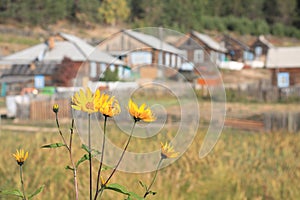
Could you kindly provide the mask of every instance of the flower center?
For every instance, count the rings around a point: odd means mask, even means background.
[[[87,102],[86,104],[86,108],[92,110],[94,109],[94,105],[93,102]]]

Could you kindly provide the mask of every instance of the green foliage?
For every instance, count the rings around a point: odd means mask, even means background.
[[[272,33],[278,36],[300,37],[300,4],[295,0],[288,0],[284,1],[280,0],[220,0],[180,0],[176,1],[168,0],[105,0],[101,1],[97,0],[63,0],[59,1],[45,0],[2,0],[0,6],[0,23],[8,23],[12,21],[16,21],[26,25],[36,25],[45,26],[65,19],[85,24],[92,22],[114,25],[129,22],[131,27],[154,26],[162,26],[184,32],[188,31],[192,29],[200,31],[204,29],[210,30],[227,31],[234,31],[243,34],[250,34],[255,35]]]
[[[61,143],[54,143],[52,144],[44,145],[40,148],[56,148],[66,146],[65,144]]]
[[[111,67],[108,67],[103,74],[103,77],[99,79],[101,80],[99,81],[116,81],[120,80],[118,78],[118,70],[117,66],[113,72],[110,68]]]
[[[98,10],[99,14],[103,20],[104,23],[107,24],[111,25],[115,25],[118,23],[126,21],[130,14],[130,10],[127,4],[127,1],[125,0],[103,0]]]

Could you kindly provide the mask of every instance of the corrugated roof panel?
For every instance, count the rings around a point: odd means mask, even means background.
[[[217,42],[207,35],[199,33],[195,31],[192,31],[192,34],[199,39],[209,46],[211,48],[218,51],[225,52],[223,53],[227,52],[227,49],[223,47]]]
[[[300,66],[300,47],[273,47],[275,48],[270,48],[268,51],[266,61],[266,67],[269,68],[278,68],[276,67],[285,68],[292,68],[296,67],[299,68]]]
[[[164,42],[158,38],[154,37],[154,36],[130,30],[125,30],[124,32],[134,38],[155,49],[161,50],[177,54],[181,55],[184,53],[181,50],[165,42]]]

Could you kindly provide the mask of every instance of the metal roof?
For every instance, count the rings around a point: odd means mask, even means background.
[[[29,76],[42,74],[43,75],[52,75],[57,68],[57,63],[47,63],[49,64],[41,63],[37,63],[33,65],[27,64],[17,64],[13,65],[8,69],[4,70],[2,77],[11,76],[19,76],[17,75],[24,76]]]
[[[11,55],[1,58],[0,62],[4,64],[28,64],[34,61],[51,62],[60,62],[66,57],[67,57],[74,61],[79,61],[83,62],[88,61],[100,62],[109,64],[113,62],[116,64],[122,65],[124,64],[122,61],[115,58],[109,54],[101,51],[98,49],[90,45],[86,42],[76,36],[63,33],[59,33],[60,36],[66,40],[62,41],[54,41],[54,48],[49,48],[48,44],[45,42],[23,50]]]
[[[124,34],[125,33],[130,36],[151,47],[152,48],[159,50],[167,51],[168,52],[177,54],[182,55],[183,53],[183,51],[163,41],[158,38],[151,35],[145,34],[143,33],[130,30],[124,30]]]
[[[269,68],[300,68],[300,48],[299,46],[297,47],[274,47],[269,49],[267,54],[266,63],[266,67]]]
[[[215,51],[225,52],[223,53],[227,52],[227,49],[225,47],[221,46],[221,44],[217,42],[210,37],[208,35],[204,34],[194,31],[192,31],[191,34],[193,35],[197,38],[203,42],[209,47],[212,49],[217,50]]]

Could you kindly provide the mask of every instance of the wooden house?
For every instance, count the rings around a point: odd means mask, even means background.
[[[280,88],[298,85],[299,87],[300,83],[300,48],[299,46],[297,47],[274,47],[269,49],[267,54],[266,61],[266,68],[271,70],[272,72],[271,78],[273,86],[277,86]]]
[[[195,31],[191,31],[182,38],[177,42],[176,47],[184,51],[184,53],[188,61],[193,63],[196,66],[203,65],[203,63],[207,63],[211,62],[211,61],[215,63],[223,59],[227,50],[226,48],[206,34],[199,33]]]
[[[99,80],[100,75],[109,66],[124,66],[124,63],[108,54],[100,51],[83,40],[73,35],[63,33],[59,33],[50,37],[46,42],[36,45],[0,59],[0,64],[10,66],[1,74],[0,81],[5,86],[6,90],[17,95],[24,88],[42,88],[45,86],[73,86],[74,78],[75,80],[79,68],[83,68],[82,73],[85,80]]]
[[[227,55],[227,59],[231,61],[244,62],[253,60],[253,54],[250,47],[241,41],[228,35],[224,35],[222,42],[223,42],[226,49],[228,50]]]
[[[114,56],[120,59],[125,62],[127,66],[131,68],[136,77],[140,78],[153,79],[160,77],[164,73],[168,73],[168,70],[160,70],[162,66],[166,67],[165,69],[172,68],[176,70],[181,66],[182,62],[182,51],[166,42],[156,36],[137,31],[129,30],[122,30],[114,34],[110,37],[103,41],[97,46],[101,51],[105,51]],[[169,70],[170,76],[172,76],[171,70]]]
[[[254,53],[254,60],[258,61],[262,61],[264,64],[266,60],[266,54],[267,56],[268,52],[269,49],[275,47],[262,35],[260,35],[252,44],[250,47],[252,52]]]

